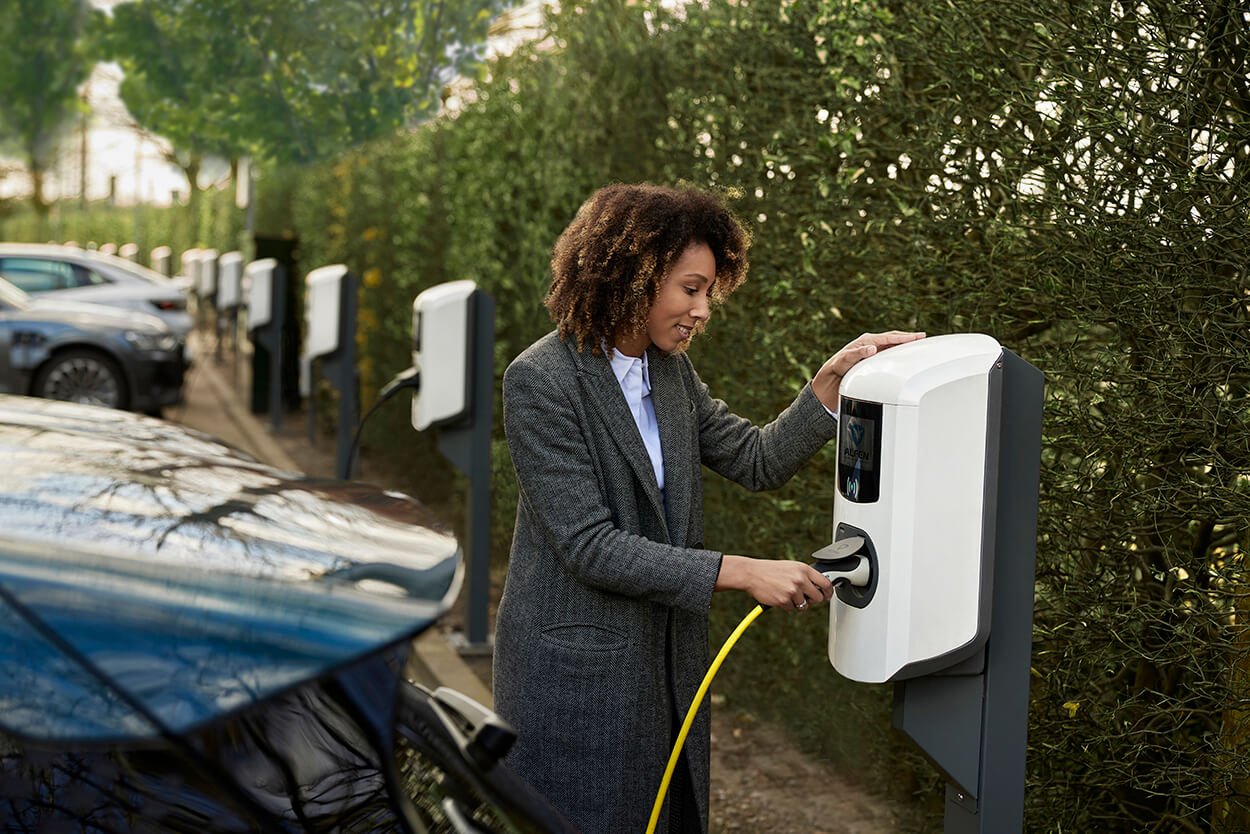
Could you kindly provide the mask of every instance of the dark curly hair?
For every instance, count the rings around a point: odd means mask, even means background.
[[[552,259],[552,284],[545,301],[562,339],[575,338],[579,352],[589,346],[595,355],[601,352],[600,342],[643,330],[663,278],[690,244],[703,242],[712,250],[717,271],[709,292],[711,304],[722,303],[746,279],[750,235],[718,197],[694,188],[671,188],[645,184],[615,184],[599,189],[586,201],[555,244]]]

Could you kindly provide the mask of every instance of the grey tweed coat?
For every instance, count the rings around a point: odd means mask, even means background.
[[[807,385],[781,415],[761,430],[710,396],[687,356],[649,349],[649,372],[665,467],[665,492],[661,497],[648,455],[607,357],[578,352],[552,332],[526,350],[506,370],[503,386],[504,424],[519,487],[516,525],[503,597],[498,610],[493,678],[496,710],[518,730],[519,738],[507,762],[587,834],[642,834],[675,736],[708,665],[707,616],[722,553],[704,548],[701,464],[754,491],[779,487],[834,434],[836,424]],[[704,832],[708,813],[709,717],[705,702],[686,742],[685,753]]]

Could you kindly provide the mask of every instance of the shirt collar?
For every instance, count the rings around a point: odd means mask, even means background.
[[[649,370],[647,353],[645,350],[640,358],[628,356],[614,348],[609,351],[605,347],[605,352],[608,352],[611,366],[618,383],[622,383],[626,375],[635,364],[641,364],[644,397],[650,391]]]

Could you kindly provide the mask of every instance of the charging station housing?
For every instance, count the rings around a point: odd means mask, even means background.
[[[216,308],[225,311],[233,310],[241,305],[242,298],[243,258],[242,253],[235,251],[222,254],[218,261],[218,291],[216,297]]]
[[[995,339],[978,333],[937,336],[892,348],[857,364],[842,380],[833,537],[864,536],[870,544],[874,578],[867,590],[844,586],[832,606],[828,656],[839,673],[855,681],[879,683],[920,675],[973,654],[988,635],[990,562],[982,558],[986,542],[986,500],[992,501],[995,471],[986,463],[998,439],[987,434],[993,400],[994,374],[1003,350]]]
[[[1000,834],[1022,830],[1042,425],[1043,377],[1039,370],[985,334],[958,334],[926,338],[887,349],[856,364],[841,381],[833,550],[854,550],[871,565],[866,587],[840,586],[830,610],[829,658],[837,672],[853,680],[872,683],[894,682],[894,726],[910,737],[946,777],[945,834]]]
[[[455,422],[463,418],[472,409],[472,375],[471,371],[474,312],[477,290],[475,282],[467,279],[440,284],[421,292],[413,301],[413,366],[421,375],[419,392],[412,399],[412,425],[418,431]]]

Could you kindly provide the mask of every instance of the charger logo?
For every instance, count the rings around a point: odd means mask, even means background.
[[[857,447],[862,445],[865,432],[864,427],[862,423],[851,423],[849,426],[849,431],[852,442]]]

